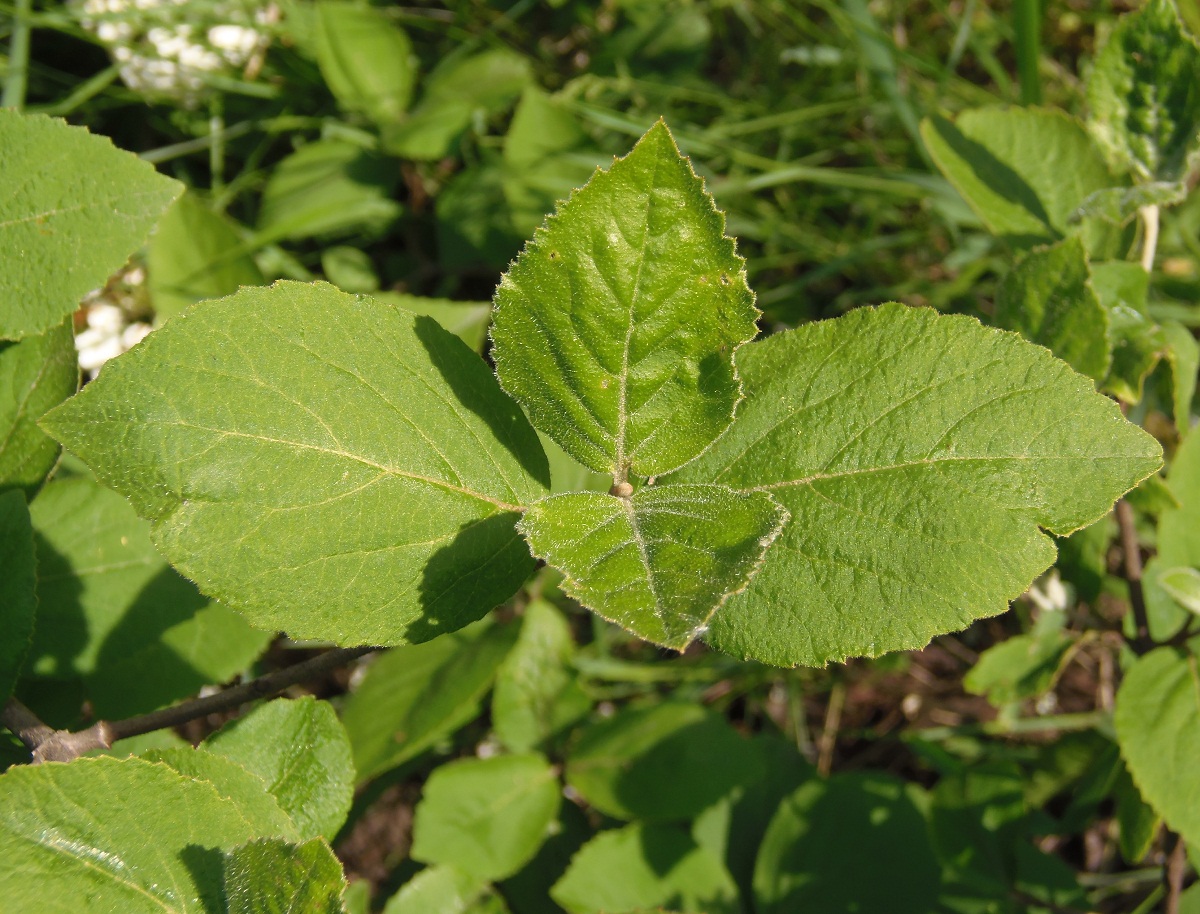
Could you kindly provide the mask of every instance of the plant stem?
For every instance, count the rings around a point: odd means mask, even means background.
[[[1142,268],[1148,273],[1152,272],[1155,258],[1159,232],[1159,208],[1157,203],[1139,208],[1139,213],[1143,222],[1144,234],[1141,261]]]
[[[1042,9],[1041,0],[1015,0],[1013,9],[1016,52],[1021,105],[1036,105],[1041,103],[1042,97],[1039,72],[1040,40]]]
[[[0,107],[20,110],[24,107],[27,85],[31,28],[32,0],[16,0],[14,12],[14,23],[9,46],[9,64],[2,97],[0,97]]]
[[[1137,654],[1144,654],[1154,646],[1151,638],[1142,580],[1143,569],[1137,535],[1133,508],[1126,499],[1122,499],[1117,502],[1115,511],[1118,524],[1123,561],[1124,576],[1128,586],[1130,602],[1135,624],[1135,635],[1132,646]]]
[[[1167,858],[1165,862],[1163,875],[1166,893],[1163,909],[1164,914],[1178,914],[1180,898],[1188,864],[1184,839],[1176,833],[1168,830],[1166,836]]]
[[[32,751],[34,764],[50,761],[70,761],[89,751],[109,748],[118,740],[176,726],[207,715],[232,709],[250,701],[275,695],[291,686],[320,676],[376,649],[370,646],[332,650],[306,661],[278,670],[242,684],[225,689],[215,694],[186,701],[174,706],[119,721],[100,721],[82,731],[56,731],[42,722],[17,698],[10,698],[0,713],[0,723],[13,732]]]
[[[831,772],[833,757],[836,745],[841,716],[846,695],[846,686],[840,680],[834,683],[829,696],[829,701],[823,730],[820,738],[817,765],[818,773],[822,776],[828,776]]]

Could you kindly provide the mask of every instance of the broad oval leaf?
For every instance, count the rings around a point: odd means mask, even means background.
[[[74,393],[79,382],[79,370],[71,325],[65,322],[41,335],[27,337],[19,342],[0,341],[0,489],[15,486],[30,489],[41,483],[58,458],[59,446],[36,425],[41,415]]]
[[[734,425],[713,449],[678,475],[742,488],[770,491],[793,516],[745,591],[732,597],[714,618],[707,640],[723,651],[780,665],[811,664],[922,646],[934,635],[964,627],[974,619],[1002,612],[1055,557],[1054,545],[1037,527],[1063,535],[1100,518],[1117,497],[1161,465],[1161,448],[1152,438],[1124,419],[1115,403],[1095,392],[1091,383],[1046,351],[1010,333],[984,328],[974,319],[893,305],[858,309],[843,317],[777,335],[743,349],[738,360],[748,393]]]
[[[942,870],[929,839],[927,824],[911,794],[917,791],[890,777],[871,773],[854,773],[807,781],[785,800],[771,821],[760,848],[754,875],[754,909],[762,914],[790,914],[797,911],[887,911],[896,914],[924,914],[936,908]]]
[[[409,105],[417,73],[416,60],[408,35],[378,9],[345,2],[321,2],[316,5],[317,56],[322,76],[342,107],[347,110],[362,112],[380,124],[394,123],[402,118]]]
[[[292,911],[307,914],[344,914],[342,897],[346,884],[341,865],[326,842],[315,838],[302,844],[292,844],[274,837],[250,842],[227,852],[224,857],[223,882],[228,914],[287,914]]]
[[[733,240],[724,236],[724,219],[661,120],[622,158],[571,196],[535,235],[497,287],[492,335],[497,371],[503,386],[528,410],[535,425],[587,467],[624,478],[629,470],[643,476],[672,471],[701,453],[728,425],[741,394],[732,352],[755,335],[757,314]]]
[[[0,271],[0,339],[17,339],[44,332],[63,322],[88,292],[103,285],[145,239],[152,227],[181,189],[179,182],[157,174],[151,165],[113,146],[110,140],[52,118],[0,109],[0,250],[7,252],[4,271]]]
[[[1072,231],[1071,217],[1090,194],[1123,183],[1109,173],[1103,158],[1080,123],[1059,110],[991,107],[964,111],[953,123],[939,117],[924,120],[920,132],[935,163],[991,231],[1021,249],[1057,240]],[[1104,236],[1115,234],[1111,227],[1101,226],[1088,236],[1088,250],[1094,250]]]
[[[552,496],[530,507],[518,525],[536,554],[567,575],[561,589],[604,618],[617,623],[646,640],[681,651],[705,629],[710,619],[731,595],[745,588],[789,515],[768,493],[738,491],[715,485],[646,486],[627,498],[597,493],[570,493]]]
[[[515,593],[534,565],[514,525],[520,507],[543,496],[549,483],[546,461],[532,429],[477,355],[431,320],[322,284],[279,283],[195,306],[107,367],[99,379],[43,420],[43,425],[94,468],[101,480],[125,494],[152,524],[154,543],[178,569],[259,627],[345,644],[399,644],[423,641],[473,621]]]
[[[997,292],[995,319],[998,326],[1020,332],[1027,339],[1045,346],[1078,371],[1099,382],[1106,377],[1112,359],[1109,335],[1109,315],[1092,288],[1086,253],[1079,238],[1069,238],[1057,244],[1031,252],[1006,275]]]
[[[0,777],[0,855],[6,863],[0,870],[0,893],[10,914],[108,914],[116,909],[125,914],[205,914],[224,909],[220,851],[276,834],[279,822],[249,820],[236,802],[221,795],[212,783],[183,776],[167,766],[138,759],[100,758],[81,759],[72,763],[12,767]]]
[[[558,814],[562,793],[555,770],[544,757],[534,753],[454,760],[437,768],[426,782],[413,824],[412,857],[428,864],[451,864],[483,880],[498,880],[514,874],[533,858]]]
[[[610,912],[689,911],[711,914],[742,914],[736,885],[721,861],[676,825],[645,825],[639,823],[617,830],[602,831],[574,856],[567,871],[551,890],[553,900],[571,914],[606,914]]]
[[[354,769],[349,738],[329,703],[306,697],[293,701],[280,699],[266,703],[244,717],[232,722],[205,740],[204,749],[237,763],[264,782],[269,792],[296,824],[301,838],[332,837],[344,822],[353,797]]]
[[[1142,8],[1121,18],[1097,58],[1087,83],[1091,130],[1116,168],[1131,169],[1139,180],[1176,181],[1186,177],[1189,155],[1195,151],[1200,134],[1200,48],[1183,26],[1171,0],[1148,0]]]
[[[37,609],[36,588],[37,575],[33,531],[24,496],[20,491],[0,492],[0,553],[4,558],[4,571],[0,578],[0,708],[7,701],[22,671],[32,640]]]
[[[1133,779],[1143,796],[1190,845],[1200,841],[1200,780],[1196,776],[1196,759],[1200,757],[1200,673],[1195,656],[1172,648],[1159,648],[1140,658],[1127,673],[1118,693],[1114,718],[1119,743]]]

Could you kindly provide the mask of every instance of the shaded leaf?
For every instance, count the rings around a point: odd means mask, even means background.
[[[538,499],[548,484],[548,469],[533,431],[512,402],[502,395],[484,361],[433,321],[320,284],[279,283],[200,305],[106,367],[102,377],[42,422],[152,522],[154,542],[178,569],[259,627],[342,644],[398,644],[426,640],[475,620],[513,594],[534,564],[513,525],[520,506]]]
[[[412,313],[433,318],[445,329],[459,337],[473,350],[482,352],[487,336],[487,329],[491,314],[491,302],[454,301],[446,299],[430,298],[384,291],[376,293],[375,297]]]
[[[383,914],[466,914],[471,905],[486,892],[486,882],[450,866],[436,866],[421,871],[390,898],[383,910]]]
[[[490,687],[498,667],[518,637],[517,625],[481,625],[444,636],[424,644],[393,650],[377,658],[343,708],[343,722],[350,737],[359,778],[365,780],[419,755],[478,715],[480,700]]]
[[[230,723],[206,739],[203,748],[237,763],[262,780],[270,793],[296,824],[301,838],[333,837],[344,822],[353,797],[354,771],[350,744],[345,729],[328,703],[306,697],[292,701],[281,699],[268,702],[244,717]]]
[[[1183,27],[1171,0],[1149,0],[1138,10],[1121,17],[1097,57],[1086,86],[1091,116],[1089,127],[1115,168],[1132,171],[1139,180],[1178,181],[1186,177],[1189,156],[1195,151],[1200,130],[1200,48]]]
[[[1183,202],[1187,195],[1187,185],[1182,182],[1153,182],[1126,188],[1122,187],[1110,188],[1094,192],[1087,197],[1071,217],[1078,222],[1090,218],[1099,218],[1114,225],[1125,226],[1138,214],[1139,209],[1148,206],[1169,206]]]
[[[1122,418],[1117,406],[1049,353],[1010,334],[984,328],[972,319],[887,304],[776,335],[738,353],[748,395],[731,430],[680,477],[770,492],[793,516],[745,591],[732,597],[714,618],[707,639],[720,650],[781,665],[818,665],[850,656],[923,646],[933,635],[965,626],[973,619],[1002,612],[1054,558],[1054,545],[1038,528],[1066,534],[1105,515],[1116,498],[1161,464],[1159,444]]]
[[[1020,332],[1026,339],[1045,346],[1079,372],[1101,382],[1106,377],[1111,359],[1108,331],[1109,316],[1091,286],[1086,253],[1079,238],[1069,238],[1055,245],[1033,251],[1006,275],[997,292],[995,318],[998,326]]]
[[[1200,780],[1195,775],[1195,759],[1200,756],[1200,675],[1195,657],[1173,648],[1159,648],[1142,657],[1128,670],[1118,692],[1114,720],[1123,757],[1142,796],[1161,814],[1168,825],[1190,843],[1200,841]]]
[[[227,217],[212,210],[192,193],[185,193],[170,208],[159,224],[149,244],[147,255],[147,284],[157,321],[162,321],[198,301],[233,294],[243,285],[261,285],[264,279],[241,236]]]
[[[751,742],[738,735],[720,715],[692,703],[669,701],[658,705],[626,707],[610,718],[597,720],[584,729],[570,754],[565,779],[590,805],[615,818],[666,822],[688,820],[730,792],[736,785],[753,783],[763,776],[763,759]]]
[[[986,695],[991,704],[998,707],[1027,698],[1039,696],[1051,688],[1060,668],[1075,643],[1075,638],[1063,630],[1066,620],[1063,612],[1043,612],[1030,632],[1013,636],[987,649],[963,679],[964,688],[973,694]]]
[[[22,671],[31,644],[37,611],[36,586],[37,572],[32,525],[24,496],[20,491],[0,492],[0,554],[3,558],[3,572],[0,576],[0,708],[8,700]]]
[[[568,623],[556,607],[544,600],[532,600],[526,607],[516,644],[498,669],[491,710],[492,721],[497,737],[510,751],[521,752],[536,748],[590,711],[592,702],[579,686],[570,665],[575,646]]]
[[[328,845],[318,838],[301,844],[293,844],[277,839],[261,839],[243,845],[224,854],[223,885],[229,914],[343,914],[342,899],[345,881],[341,865]]]
[[[1200,372],[1200,346],[1190,329],[1175,321],[1166,321],[1160,326],[1167,346],[1166,356],[1171,367],[1173,412],[1176,426],[1182,436],[1188,433],[1191,423],[1191,408]]]
[[[1033,107],[1021,108],[988,107],[965,111],[952,123],[940,117],[923,120],[920,131],[934,162],[993,233],[1020,249],[1059,240],[1072,231],[1071,216],[1091,194],[1121,183],[1110,174],[1101,155],[1080,123],[1061,111]],[[1089,250],[1094,250],[1111,227],[1087,233]]]
[[[531,506],[518,525],[536,555],[567,575],[561,589],[609,621],[614,621],[646,640],[681,651],[700,634],[729,596],[745,588],[789,515],[766,493],[737,492],[718,485],[668,485],[644,487],[628,498],[596,493],[572,493],[552,496]]]
[[[30,489],[40,484],[59,456],[59,445],[36,425],[42,414],[74,393],[79,383],[79,370],[71,325],[69,320],[41,335],[28,337],[18,342],[0,341],[0,490],[11,487]]]
[[[410,102],[417,72],[416,61],[408,36],[380,10],[359,4],[339,2],[319,2],[316,8],[316,47],[319,66],[326,83],[344,110],[363,113],[379,124],[394,123],[402,118]]]
[[[370,236],[387,228],[401,214],[401,205],[391,198],[400,177],[395,163],[353,144],[338,140],[321,140],[302,147],[275,166],[264,189],[258,223],[258,243],[360,232]]]
[[[450,864],[483,880],[498,880],[514,874],[533,858],[557,816],[561,799],[561,790],[555,769],[539,754],[521,754],[457,760],[437,767],[425,784],[413,825],[412,858],[431,864]]]
[[[551,890],[551,897],[571,914],[603,914],[647,909],[712,914],[739,914],[741,910],[736,887],[720,860],[696,844],[693,839],[677,826],[634,824],[621,829],[601,832],[577,853],[567,871]]]
[[[701,453],[728,425],[741,392],[733,364],[733,349],[755,336],[757,312],[732,240],[724,236],[724,219],[661,121],[606,172],[600,171],[549,219],[505,275],[494,297],[493,352],[502,386],[528,410],[533,422],[585,466],[624,478],[630,470],[643,476],[671,471]]]
[[[205,914],[224,909],[221,849],[231,849],[256,838],[276,835],[279,822],[250,820],[235,801],[221,796],[212,783],[183,776],[164,765],[137,759],[101,758],[81,759],[68,765],[17,766],[0,775],[0,850],[6,865],[0,869],[0,891],[10,914],[109,914],[116,909],[125,914]]]
[[[183,187],[177,182],[157,174],[152,166],[133,155],[115,148],[110,140],[52,118],[0,109],[0,248],[8,252],[0,279],[0,339],[17,339],[46,332],[62,323],[89,291],[103,286],[145,239],[159,217]]]
[[[932,910],[940,888],[940,866],[929,841],[926,822],[914,798],[917,791],[890,777],[871,773],[851,773],[805,783],[787,798],[772,820],[760,850],[754,878],[755,908],[759,914],[783,914],[802,910],[823,911],[888,911],[897,914],[925,914]]]

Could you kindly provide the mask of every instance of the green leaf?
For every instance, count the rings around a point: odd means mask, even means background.
[[[645,486],[628,498],[596,493],[572,493],[552,496],[531,506],[518,525],[536,555],[566,575],[562,590],[609,621],[616,622],[645,640],[681,651],[706,629],[709,620],[731,595],[745,589],[789,515],[765,492],[738,492],[716,485]]]
[[[36,425],[42,414],[74,393],[78,385],[79,371],[71,326],[69,320],[39,336],[29,336],[19,342],[0,341],[0,490],[13,486],[31,489],[41,483],[58,458],[59,446]]]
[[[1166,356],[1171,367],[1173,411],[1176,426],[1182,436],[1186,434],[1191,424],[1191,408],[1200,372],[1200,346],[1190,329],[1175,321],[1166,321],[1160,325],[1167,347]]]
[[[15,339],[41,334],[61,324],[89,291],[101,287],[143,242],[159,217],[181,190],[180,183],[157,174],[149,164],[113,146],[110,140],[49,117],[0,110],[0,248],[7,252],[4,271],[0,271],[0,339]]]
[[[1200,435],[1189,434],[1176,452],[1167,479],[1170,488],[1179,502],[1179,508],[1170,508],[1162,512],[1158,526],[1158,562],[1161,567],[1183,566],[1200,568]]]
[[[528,410],[533,422],[585,466],[624,478],[629,471],[648,476],[673,470],[701,453],[728,425],[741,394],[732,351],[755,335],[757,314],[733,240],[724,236],[724,219],[661,120],[608,172],[600,171],[550,218],[502,279],[495,297],[493,352],[502,386]]]
[[[437,243],[441,261],[448,270],[461,271],[481,265],[498,271],[511,261],[521,247],[522,238],[513,225],[503,193],[503,174],[490,155],[484,154],[482,164],[467,168],[452,178],[437,196],[435,203],[437,222]]]
[[[151,239],[147,254],[147,283],[157,320],[161,322],[200,300],[220,297],[234,293],[242,286],[261,285],[264,279],[232,221],[211,209],[192,193],[184,193],[166,213]]]
[[[295,636],[347,644],[400,644],[425,640],[473,621],[512,595],[534,567],[514,524],[520,506],[541,497],[550,479],[537,438],[514,404],[503,395],[484,361],[433,321],[320,284],[277,283],[197,306],[109,365],[81,394],[43,418],[43,425],[94,468],[100,478],[130,498],[138,512],[152,522],[154,543],[179,570],[262,629],[285,629]]]
[[[730,431],[680,477],[771,492],[793,515],[754,579],[714,617],[707,639],[721,651],[780,665],[820,665],[830,660],[923,646],[932,636],[1003,611],[1054,558],[1054,545],[1037,527],[1065,534],[1107,514],[1115,498],[1154,471],[1161,461],[1159,444],[1122,418],[1118,407],[1049,353],[1011,334],[984,328],[972,319],[892,304],[801,327],[744,348],[737,360],[748,394]]]
[[[445,329],[459,337],[473,350],[481,353],[487,338],[487,329],[491,314],[491,302],[454,301],[446,299],[420,297],[399,293],[383,291],[375,294],[376,298],[418,315],[430,316]]]
[[[1087,197],[1071,217],[1075,221],[1098,218],[1114,225],[1123,226],[1129,223],[1138,213],[1141,208],[1149,206],[1169,206],[1184,202],[1187,195],[1187,185],[1183,182],[1155,182],[1127,188],[1110,188],[1094,192]]]
[[[384,132],[384,146],[390,153],[412,159],[433,160],[454,154],[459,141],[478,114],[485,116],[502,111],[514,102],[532,79],[532,69],[527,59],[507,49],[496,49],[465,57],[452,55],[444,59],[424,81],[422,99],[404,122]]]
[[[1062,630],[1065,620],[1064,612],[1043,613],[1032,632],[1014,636],[986,650],[963,679],[964,688],[972,694],[986,695],[991,704],[998,707],[1042,694],[1051,688],[1060,668],[1075,643],[1075,638]]]
[[[264,781],[234,761],[189,746],[173,749],[149,750],[141,755],[141,759],[166,765],[185,777],[208,782],[214,787],[220,796],[235,803],[247,820],[270,830],[269,834],[275,834],[294,841],[301,837],[296,825],[272,794],[264,790]]]
[[[230,723],[206,739],[203,748],[237,763],[262,780],[283,809],[295,822],[302,838],[333,837],[344,822],[353,798],[354,769],[349,738],[329,703],[306,697],[292,701],[280,699],[262,705],[246,716]]]
[[[551,890],[552,899],[572,914],[602,914],[649,909],[668,911],[704,912],[708,914],[740,914],[737,889],[720,860],[696,844],[692,838],[676,826],[634,824],[621,829],[602,832],[587,844],[574,858],[566,873]]]
[[[1178,603],[1190,612],[1200,615],[1200,570],[1188,567],[1172,567],[1163,569],[1157,573],[1157,583]]]
[[[570,665],[575,645],[569,625],[558,609],[545,600],[536,599],[526,606],[516,644],[498,669],[491,708],[492,724],[499,739],[510,751],[521,752],[539,747],[572,723],[585,716],[591,710],[591,700],[578,684]]]
[[[1127,403],[1140,402],[1144,381],[1167,350],[1167,339],[1162,329],[1149,317],[1146,305],[1150,277],[1138,264],[1121,261],[1111,261],[1091,264],[1093,287],[1100,301],[1109,313],[1109,327],[1113,345],[1111,366],[1102,387]]]
[[[19,490],[0,493],[0,554],[3,558],[3,572],[0,576],[0,708],[8,700],[22,671],[31,644],[37,612],[36,586],[37,572],[32,525],[24,496]]]
[[[316,8],[316,47],[319,66],[327,85],[345,111],[364,113],[377,123],[386,124],[400,121],[408,107],[416,78],[416,60],[408,36],[381,11],[372,7],[340,2],[319,2]]]
[[[611,817],[659,822],[688,820],[742,784],[752,784],[763,776],[763,761],[755,746],[737,734],[721,716],[696,704],[671,701],[645,707],[627,707],[610,718],[594,721],[582,732],[569,758],[565,780],[590,804]]]
[[[428,864],[451,864],[483,880],[498,880],[514,874],[534,857],[558,813],[562,794],[555,769],[539,754],[526,754],[462,759],[439,766],[427,781],[415,813],[411,856]]]
[[[1186,177],[1190,155],[1196,150],[1200,124],[1200,48],[1183,27],[1171,0],[1149,0],[1137,11],[1121,17],[1103,49],[1098,54],[1086,87],[1091,115],[1089,127],[1115,168],[1132,170],[1137,180],[1178,181]]]
[[[265,647],[271,636],[251,629],[242,618],[225,607],[206,601],[191,584],[172,570],[152,545],[149,524],[137,517],[129,503],[88,476],[58,478],[43,487],[31,508],[39,557],[38,590],[40,620],[30,657],[30,673],[55,678],[83,676],[96,714],[114,719],[145,712],[195,693],[203,685],[225,681],[246,668]]]
[[[165,765],[134,759],[100,758],[81,759],[72,763],[13,767],[0,776],[0,853],[6,864],[0,871],[0,890],[7,912],[14,914],[203,914],[224,910],[221,851],[277,832],[277,822],[250,820],[235,801],[222,796],[210,782],[182,776]]]
[[[1017,331],[1030,341],[1044,345],[1079,372],[1099,381],[1105,379],[1111,360],[1108,332],[1109,316],[1091,286],[1086,253],[1079,238],[1069,238],[1053,246],[1034,250],[1006,275],[997,292],[995,318],[998,326]]]
[[[302,147],[275,166],[264,189],[258,224],[258,244],[276,240],[359,233],[374,235],[384,231],[401,214],[401,205],[392,199],[400,174],[394,162],[351,143],[338,140],[321,140]]]
[[[359,778],[365,780],[419,755],[478,715],[478,703],[492,683],[498,667],[517,638],[517,625],[481,625],[442,637],[428,643],[391,651],[374,660],[364,679],[343,707],[343,722],[349,734]]]
[[[940,890],[940,866],[930,844],[925,821],[914,798],[917,791],[890,777],[872,773],[851,773],[805,783],[787,798],[776,814],[761,845],[754,878],[755,910],[761,914],[781,914],[798,911],[887,911],[896,914],[929,914]]]
[[[269,837],[248,843],[225,853],[223,882],[228,914],[343,914],[342,899],[345,883],[341,865],[326,842],[315,838],[302,844],[293,844]]]
[[[1118,845],[1123,859],[1133,867],[1144,859],[1160,829],[1161,817],[1142,798],[1124,764],[1113,792],[1116,806],[1116,818],[1118,826]]]
[[[350,246],[333,246],[325,249],[321,255],[321,265],[328,281],[347,292],[372,294],[378,292],[380,281],[371,258],[365,251]]]
[[[437,866],[423,870],[391,897],[384,908],[383,914],[464,914],[486,891],[486,884],[477,877],[470,875],[451,866]]]
[[[1059,110],[991,107],[965,111],[952,123],[939,117],[924,120],[920,131],[934,162],[993,233],[1019,249],[1056,241],[1071,232],[1071,216],[1092,193],[1121,183],[1110,174],[1102,157],[1079,122]],[[1089,251],[1099,243],[1099,235],[1089,236]]]
[[[1200,782],[1195,775],[1195,761],[1200,755],[1200,675],[1195,657],[1173,648],[1159,648],[1143,656],[1128,670],[1117,696],[1114,721],[1122,754],[1141,795],[1162,815],[1168,826],[1191,844],[1200,841]]]

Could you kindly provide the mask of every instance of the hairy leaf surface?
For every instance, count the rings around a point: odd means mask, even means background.
[[[7,913],[27,914],[207,914],[224,908],[221,849],[232,849],[248,841],[277,834],[281,822],[249,819],[236,801],[222,796],[212,783],[183,776],[167,766],[138,759],[91,758],[70,763],[14,767],[0,776],[0,855],[6,864],[0,868],[0,890]]]
[[[1140,658],[1127,673],[1118,693],[1115,714],[1115,724],[1121,749],[1133,779],[1142,794],[1163,817],[1168,825],[1190,843],[1200,842],[1200,780],[1196,776],[1195,760],[1200,756],[1200,673],[1196,658],[1189,653],[1172,648],[1159,648]]]
[[[177,318],[107,367],[100,378],[42,422],[152,522],[154,542],[178,569],[260,627],[343,644],[400,644],[425,640],[475,620],[513,594],[532,569],[532,560],[514,525],[519,508],[545,494],[550,475],[536,435],[478,356],[433,321],[323,285],[282,283],[202,304]]]
[[[6,251],[5,268],[0,273],[0,339],[16,339],[42,333],[62,323],[89,291],[101,287],[142,243],[161,214],[181,191],[180,183],[157,174],[151,165],[113,146],[110,140],[42,115],[23,115],[11,110],[0,110],[0,250]]]
[[[556,772],[544,757],[532,753],[457,760],[438,767],[426,782],[413,824],[412,858],[431,864],[451,864],[483,880],[497,880],[512,875],[531,860],[547,835],[548,827],[556,819],[562,795]]]
[[[313,839],[302,844],[292,844],[279,839],[269,838],[253,841],[227,852],[224,858],[223,882],[228,914],[343,914],[342,899],[345,881],[341,865],[324,840]]]
[[[74,393],[79,382],[79,370],[70,322],[65,322],[39,336],[30,336],[18,342],[0,341],[0,490],[15,486],[29,489],[41,483],[59,455],[59,445],[36,425],[41,415]]]
[[[1115,403],[1095,393],[1091,383],[1042,349],[1011,334],[984,328],[972,319],[887,304],[780,334],[745,348],[738,358],[748,394],[734,426],[711,450],[679,476],[772,493],[791,513],[791,519],[745,591],[732,597],[714,619],[707,639],[723,651],[780,665],[811,664],[922,646],[933,636],[1003,610],[1055,557],[1054,545],[1037,527],[1064,534],[1103,517],[1117,497],[1161,465],[1159,444],[1123,418]]]
[[[572,493],[552,496],[532,506],[518,525],[536,554],[568,576],[560,587],[593,611],[652,642],[681,651],[705,629],[709,620],[730,595],[744,589],[788,517],[785,510],[766,493],[735,492],[720,485],[645,486],[627,499],[599,493]]]
[[[1091,114],[1089,127],[1116,169],[1131,169],[1139,180],[1177,181],[1185,177],[1189,154],[1195,151],[1200,134],[1200,48],[1183,27],[1173,3],[1168,0],[1149,0],[1138,10],[1120,18],[1097,58],[1086,87]]]
[[[329,703],[307,697],[293,701],[280,699],[266,703],[244,717],[232,722],[205,740],[203,748],[237,763],[262,780],[270,793],[296,824],[302,838],[323,837],[332,838],[345,820],[353,797],[354,769],[349,740],[345,730]]]
[[[596,174],[549,218],[505,275],[497,291],[492,334],[497,371],[503,386],[528,410],[534,423],[588,468],[624,477],[628,470],[645,476],[671,471],[701,453],[728,425],[741,392],[733,364],[733,349],[755,336],[757,314],[733,240],[724,236],[724,219],[661,121],[640,140],[631,153]]]
[[[1109,173],[1103,158],[1080,123],[1062,112],[1047,109],[990,107],[964,111],[953,123],[941,118],[925,119],[920,132],[935,163],[985,223],[989,230],[1015,246],[1023,248],[1059,240],[1072,230],[1071,217],[1090,194],[1121,183]],[[1113,230],[1104,226],[1088,237],[1089,251]]]

